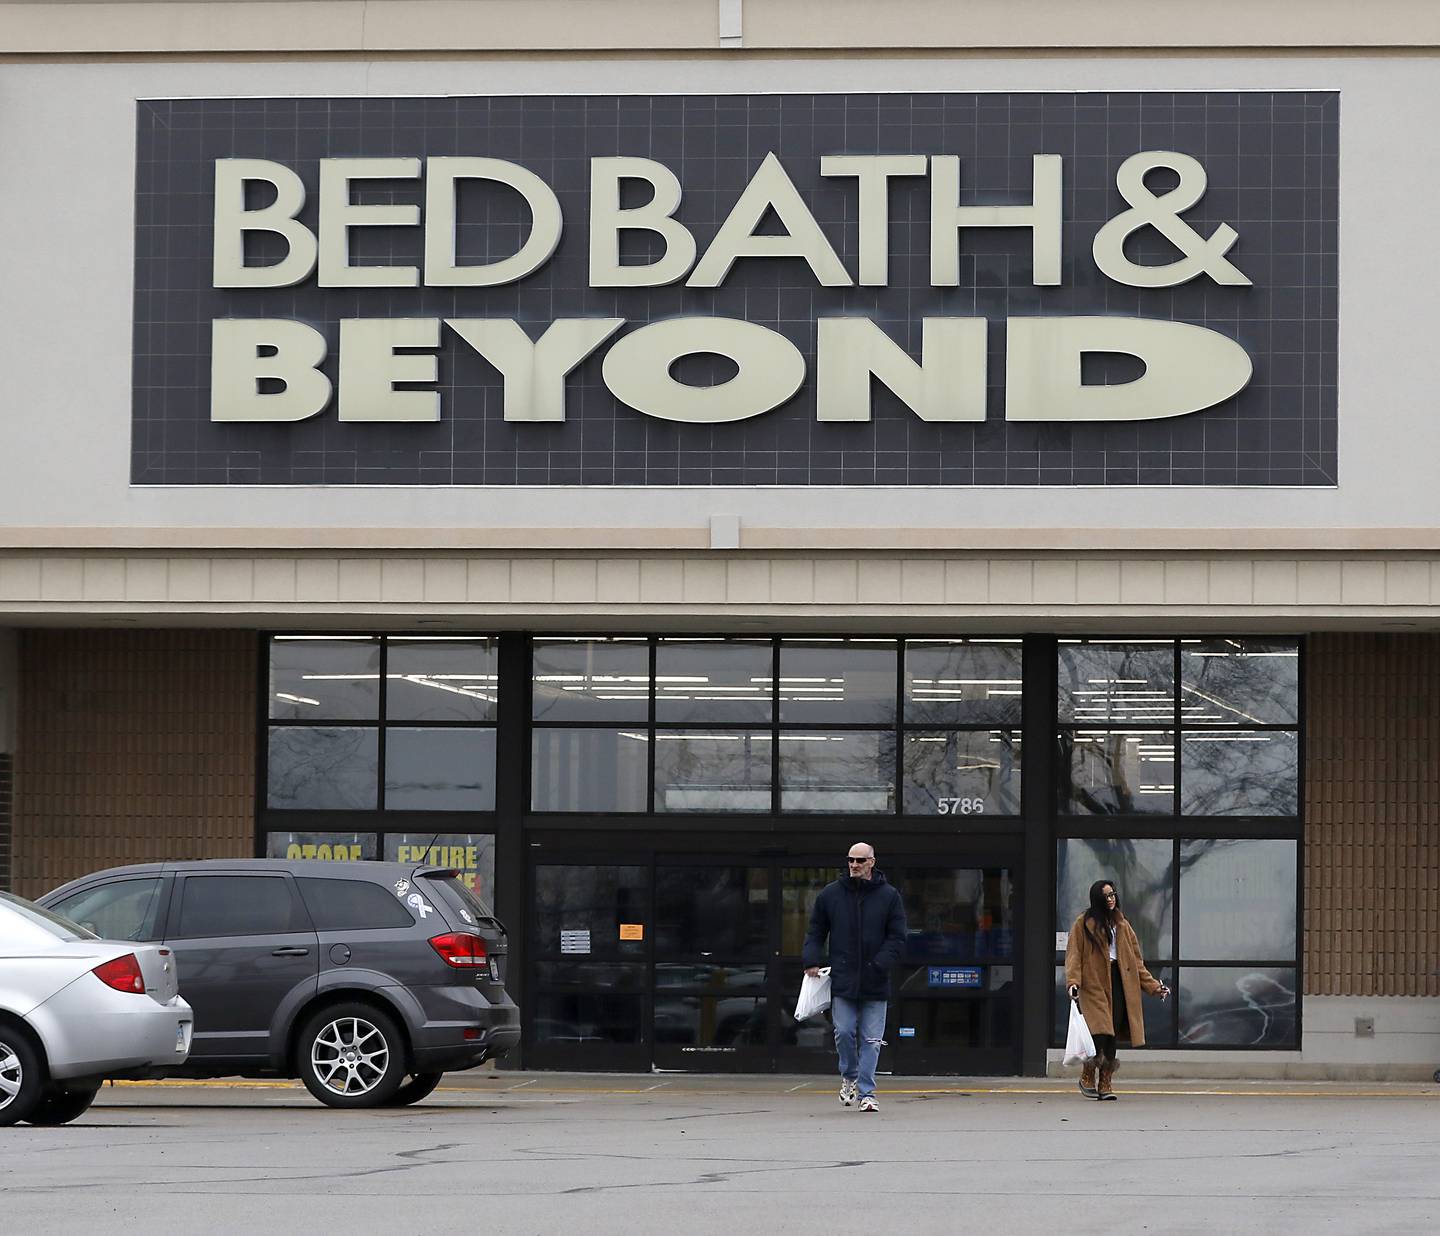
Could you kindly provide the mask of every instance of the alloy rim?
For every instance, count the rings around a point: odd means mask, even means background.
[[[326,1025],[314,1039],[311,1052],[311,1066],[315,1076],[322,1085],[338,1094],[350,1096],[367,1094],[374,1089],[386,1075],[390,1057],[389,1046],[384,1034],[373,1024],[356,1016],[337,1019]]]
[[[0,1109],[7,1107],[14,1101],[23,1085],[23,1067],[12,1046],[0,1039]]]

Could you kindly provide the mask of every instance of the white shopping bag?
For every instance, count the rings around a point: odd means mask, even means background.
[[[820,968],[818,975],[813,977],[807,974],[803,978],[794,1016],[797,1022],[805,1020],[822,1012],[831,1005],[831,990],[830,967]]]
[[[1067,1066],[1081,1064],[1096,1057],[1096,1050],[1093,1039],[1079,1006],[1079,1001],[1072,1001],[1071,1006],[1067,1039],[1063,1063]]]

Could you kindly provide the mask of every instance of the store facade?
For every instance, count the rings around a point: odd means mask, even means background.
[[[246,854],[439,862],[459,867],[510,923],[526,1065],[557,1068],[798,1070],[828,1067],[823,1032],[789,1019],[807,910],[854,840],[870,840],[906,899],[911,931],[887,1034],[896,1070],[1034,1074],[1054,1062],[1058,944],[1093,878],[1114,877],[1154,966],[1178,997],[1147,1012],[1154,1067],[1415,1073],[1440,1044],[1440,905],[1439,685],[1440,541],[1426,461],[1440,443],[1417,366],[1440,308],[1422,276],[1435,252],[1402,123],[1432,102],[1428,34],[1395,18],[1404,56],[1335,27],[1310,50],[1227,57],[1228,32],[1184,51],[1101,16],[1116,46],[1055,52],[921,20],[901,56],[867,17],[831,13],[845,47],[824,49],[797,24],[806,5],[695,4],[648,25],[636,4],[577,5],[579,48],[559,48],[517,15],[504,50],[402,40],[349,47],[346,23],[298,34],[302,5],[238,34],[221,3],[194,47],[125,4],[90,6],[130,20],[82,36],[63,13],[12,17],[10,141],[33,193],[3,204],[9,233],[26,238],[2,313],[19,351],[0,552],[0,879],[29,894],[111,861]],[[418,36],[444,5],[408,4]],[[1267,46],[1261,4],[1247,45]]]
[[[1117,878],[1155,965],[1181,997],[1149,1011],[1157,1045],[1295,1049],[1299,1040],[1300,648],[1289,638],[1094,641],[1018,638],[433,637],[271,637],[259,851],[279,857],[430,859],[460,866],[485,896],[511,886],[509,919],[519,932],[531,1064],[575,1068],[827,1068],[823,1025],[797,1025],[790,1016],[810,907],[854,839],[870,839],[906,901],[910,931],[889,1032],[897,1071],[1018,1073],[1025,1049],[1042,1052],[1050,1018],[1027,1018],[1055,982],[1059,934],[1095,877]],[[499,805],[521,802],[518,820]]]

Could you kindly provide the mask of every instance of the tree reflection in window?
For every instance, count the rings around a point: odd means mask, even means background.
[[[1296,970],[1285,968],[1232,968],[1182,967],[1179,987],[1180,1045],[1207,1045],[1237,1048],[1290,1047],[1296,1046]]]
[[[1291,816],[1298,812],[1298,735],[1292,731],[1222,731],[1186,733],[1181,742],[1182,814],[1193,816]]]
[[[374,809],[377,799],[378,731],[367,727],[302,727],[272,727],[268,734],[267,803],[273,809]]]
[[[1295,639],[1250,638],[1186,639],[1180,643],[1182,715],[1186,724],[1254,725],[1259,724],[1294,724],[1298,721],[1299,649]]]
[[[1158,731],[1065,730],[1059,736],[1059,770],[1062,780],[1059,805],[1062,812],[1089,815],[1130,814],[1174,814],[1174,734]]]

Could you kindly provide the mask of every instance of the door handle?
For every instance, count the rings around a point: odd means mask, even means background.
[[[283,947],[272,950],[271,956],[282,957],[300,957],[307,956],[309,951],[308,948],[298,947]]]

